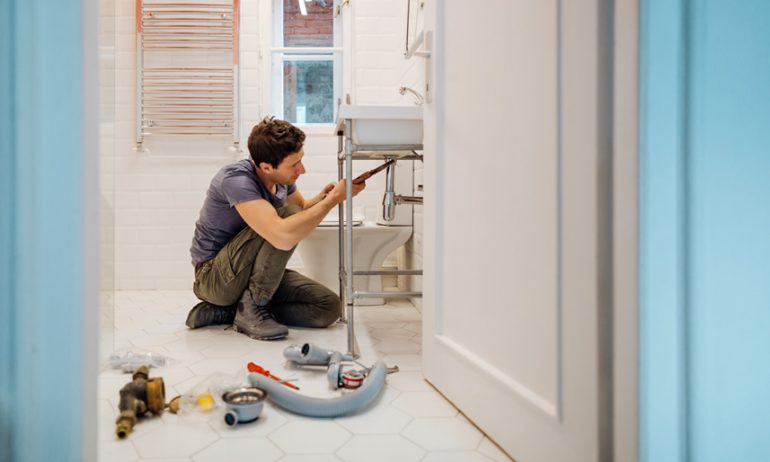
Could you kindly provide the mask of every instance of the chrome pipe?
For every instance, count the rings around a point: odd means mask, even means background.
[[[396,205],[394,188],[395,174],[395,163],[388,166],[386,172],[386,187],[382,202],[383,208],[382,215],[384,221],[391,222],[395,217],[395,207]]]
[[[423,197],[419,196],[413,196],[395,195],[395,201],[396,205],[403,204],[412,204],[423,205]]]
[[[341,203],[337,205],[338,213],[338,236],[339,256],[338,263],[339,269],[338,276],[340,304],[340,322],[347,322],[347,318],[345,309],[346,305],[346,288],[345,253],[345,246],[343,220],[344,215],[343,204]],[[338,182],[343,179],[343,151],[343,138],[341,134],[338,137],[338,154],[337,158],[338,168]]]
[[[355,358],[358,356],[357,346],[354,331],[354,302],[352,290],[353,286],[353,253],[352,249],[353,237],[352,182],[353,175],[352,160],[352,120],[347,120],[345,125],[346,167],[346,198],[345,202],[346,216],[346,253],[345,257],[346,285],[346,305],[348,328],[347,338],[348,344],[348,353],[352,354]]]

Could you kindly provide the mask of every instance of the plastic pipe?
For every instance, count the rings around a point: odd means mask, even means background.
[[[328,384],[331,389],[335,390],[339,387],[341,380],[340,374],[341,368],[342,356],[340,352],[335,351],[331,355],[328,366],[326,375]]]
[[[301,365],[327,365],[331,362],[332,356],[336,353],[340,355],[340,360],[347,361],[353,361],[353,356],[345,354],[345,355],[338,352],[309,343],[305,343],[301,347],[297,345],[290,345],[284,349],[284,357],[289,360]]]
[[[279,383],[260,374],[250,373],[248,378],[252,386],[265,390],[268,398],[280,407],[296,414],[312,417],[335,417],[350,414],[366,407],[379,395],[385,382],[386,366],[382,361],[377,361],[371,369],[367,377],[359,388],[352,392],[333,398],[318,398],[308,397],[290,389]]]

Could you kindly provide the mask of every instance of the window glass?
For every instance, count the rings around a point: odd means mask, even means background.
[[[274,31],[273,71],[272,86],[273,111],[277,116],[293,123],[304,124],[329,124],[334,122],[336,106],[335,102],[339,97],[341,90],[341,56],[339,29],[339,16],[334,16],[334,5],[332,0],[273,0],[275,24]]]
[[[334,71],[333,60],[311,60],[291,61],[287,59],[284,63],[284,81],[283,85],[284,93],[283,103],[284,119],[297,123],[333,123],[334,95]]]

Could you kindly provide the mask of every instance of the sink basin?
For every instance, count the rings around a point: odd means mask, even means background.
[[[338,135],[343,133],[347,123],[351,124],[352,143],[359,146],[384,145],[407,146],[421,146],[423,141],[423,127],[422,106],[353,105],[340,105],[335,131]]]

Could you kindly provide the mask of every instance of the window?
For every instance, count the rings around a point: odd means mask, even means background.
[[[335,16],[334,0],[273,0],[273,14],[274,18],[272,60],[272,111],[279,117],[296,124],[330,124],[335,122],[337,104],[341,91],[342,71],[341,61],[342,53],[339,15]]]

